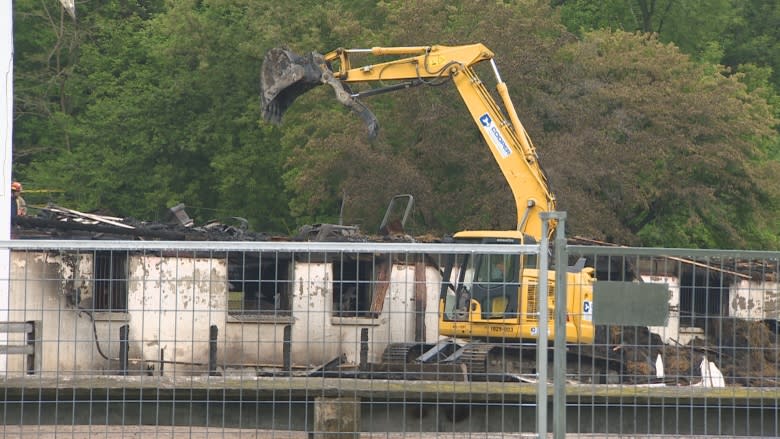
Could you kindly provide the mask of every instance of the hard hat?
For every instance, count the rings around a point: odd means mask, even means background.
[[[11,187],[12,191],[17,191],[21,192],[22,191],[22,187],[21,183],[14,181],[13,183],[12,181]]]

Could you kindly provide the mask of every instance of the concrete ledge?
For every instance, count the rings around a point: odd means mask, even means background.
[[[131,376],[88,376],[69,378],[48,378],[26,376],[3,379],[0,383],[6,401],[44,401],[81,400],[120,401],[130,398],[162,400],[192,399],[217,401],[242,400],[277,401],[310,400],[316,397],[336,397],[347,396],[379,401],[437,401],[479,403],[502,402],[536,402],[537,385],[529,383],[415,381],[301,377],[237,377],[205,376],[183,377]],[[736,387],[714,388],[692,387],[647,387],[620,385],[573,385],[566,385],[567,402],[581,404],[593,403],[631,405],[654,403],[721,405],[733,407],[776,407],[780,402],[780,388],[756,388]],[[548,385],[548,397],[553,395],[553,386]]]
[[[300,431],[238,429],[207,428],[201,427],[178,427],[90,425],[60,426],[55,425],[25,426],[6,425],[0,427],[0,436],[6,439],[55,439],[59,437],[67,437],[71,439],[88,439],[98,437],[120,437],[124,439],[142,439],[152,437],[156,439],[218,439],[308,439],[310,434]],[[418,432],[396,433],[360,433],[362,439],[403,439],[407,438],[444,439],[526,439],[537,438],[536,434],[504,433],[424,433]],[[604,434],[584,434],[568,433],[569,437],[593,439],[621,438],[634,437],[630,435]],[[683,435],[675,435],[676,438],[700,439],[710,438],[713,436]],[[751,436],[717,436],[721,439],[735,438],[744,439],[755,438]],[[669,435],[641,435],[642,438],[665,438]],[[553,434],[548,434],[547,438],[552,438]]]

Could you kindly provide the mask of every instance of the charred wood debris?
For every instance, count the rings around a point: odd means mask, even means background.
[[[182,203],[167,210],[167,218],[161,222],[142,221],[131,217],[124,218],[77,211],[52,204],[36,209],[38,213],[34,216],[20,216],[12,218],[12,239],[47,239],[126,240],[216,241],[309,241],[382,242],[391,241],[414,242],[435,242],[436,238],[428,237],[414,238],[391,228],[385,228],[382,233],[375,235],[366,234],[357,226],[326,224],[304,225],[293,235],[286,235],[251,231],[247,220],[240,217],[231,217],[219,220],[212,220],[197,226],[186,212]]]

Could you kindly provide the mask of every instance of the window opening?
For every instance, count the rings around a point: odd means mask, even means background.
[[[728,287],[723,285],[722,279],[718,275],[707,270],[703,272],[698,271],[694,268],[687,270],[680,276],[681,283],[680,288],[680,327],[695,327],[706,329],[709,319],[727,315],[728,305]]]
[[[264,253],[258,254],[244,253],[230,254],[228,260],[229,291],[228,308],[230,314],[239,315],[250,315],[254,314],[271,315],[288,315],[291,311],[290,289],[292,260],[290,255],[275,253]]]
[[[377,262],[372,255],[340,254],[332,264],[333,278],[333,315],[339,317],[372,317],[371,307],[373,298]]]
[[[495,318],[499,319],[516,317],[518,313],[518,304],[519,284],[517,280],[519,273],[518,265],[519,261],[519,255],[482,255],[476,259],[477,266],[475,270],[476,275],[472,293],[473,299],[478,301],[482,310],[482,319]]]
[[[94,255],[94,272],[95,276],[93,298],[94,296],[94,310],[101,311],[107,311],[122,312],[127,311],[127,296],[128,292],[127,283],[127,252],[109,251],[96,251]]]

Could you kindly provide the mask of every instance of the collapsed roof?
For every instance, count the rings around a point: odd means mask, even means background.
[[[353,241],[357,242],[374,241],[401,241],[410,242],[416,240],[403,233],[402,228],[384,228],[381,236],[365,234],[359,227],[330,224],[305,225],[293,236],[250,231],[246,220],[238,217],[210,221],[202,225],[196,225],[186,212],[183,203],[170,208],[165,222],[153,222],[82,212],[51,204],[38,209],[38,214],[34,216],[20,216],[12,218],[12,239],[76,239],[99,240],[162,240],[185,241]],[[423,241],[431,242],[431,238]]]

